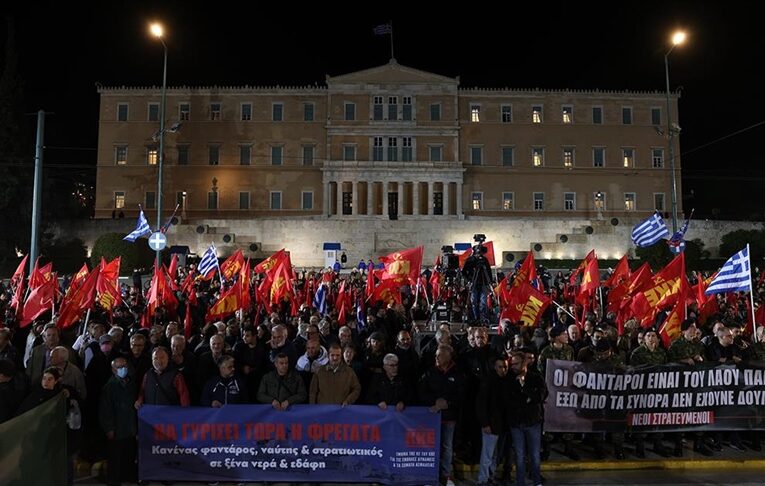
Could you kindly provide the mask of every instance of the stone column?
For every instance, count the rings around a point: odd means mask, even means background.
[[[450,182],[446,181],[444,183],[443,181],[442,197],[443,211],[443,215],[446,216],[450,215],[450,210],[449,206],[450,200],[449,201],[450,186]]]
[[[455,196],[456,200],[456,213],[458,217],[463,217],[463,210],[462,206],[463,198],[463,186],[462,182],[456,182],[456,192]]]
[[[419,197],[420,185],[419,181],[415,180],[412,184],[412,215],[415,216],[420,214],[419,207]]]
[[[373,200],[373,196],[374,182],[369,181],[365,184],[367,184],[367,206],[366,215],[374,215]]]
[[[329,216],[331,207],[330,202],[330,183],[326,181],[323,185],[323,212],[325,216]],[[302,200],[301,202],[301,208],[302,206]]]
[[[427,215],[432,216],[434,212],[434,181],[427,181],[428,189]]]
[[[397,184],[398,201],[397,208],[397,216],[400,220],[403,214],[404,200],[404,182],[400,180],[396,182]]]
[[[388,181],[384,179],[381,183],[382,205],[382,215],[383,219],[388,219]]]
[[[359,181],[352,181],[352,215],[359,215],[359,196],[358,191]]]
[[[337,184],[337,192],[336,196],[337,204],[337,215],[342,217],[343,213],[343,181],[338,179]]]

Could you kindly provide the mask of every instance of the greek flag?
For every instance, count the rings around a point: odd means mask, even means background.
[[[326,284],[321,284],[317,290],[314,296],[313,301],[313,306],[319,311],[322,316],[326,314],[327,309],[326,294]]]
[[[669,236],[669,231],[661,216],[658,212],[635,226],[632,232],[632,239],[636,246],[641,247],[647,247],[654,244],[663,238]]]
[[[137,224],[136,229],[122,239],[130,242],[134,242],[137,238],[148,235],[152,233],[151,229],[142,209],[141,208],[139,215]]]
[[[380,35],[391,34],[392,32],[392,27],[390,23],[386,23],[377,26],[373,28],[373,33],[376,35]]]
[[[725,263],[716,276],[705,290],[705,294],[708,295],[726,292],[751,291],[751,272],[749,252],[749,245],[747,247],[735,254],[729,259]]]
[[[214,244],[212,244],[205,252],[202,257],[198,265],[197,269],[199,274],[202,278],[206,278],[211,271],[218,267],[218,261]]]

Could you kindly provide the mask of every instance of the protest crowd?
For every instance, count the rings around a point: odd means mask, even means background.
[[[761,451],[760,432],[621,433],[555,434],[544,432],[544,409],[547,398],[546,367],[549,359],[608,363],[615,367],[681,363],[691,367],[703,362],[734,363],[765,360],[765,305],[765,273],[754,277],[754,309],[747,292],[704,293],[715,277],[686,271],[682,254],[656,273],[646,264],[632,271],[625,258],[604,276],[592,251],[577,268],[550,273],[534,263],[533,254],[507,272],[495,270],[490,242],[479,241],[467,255],[443,254],[432,268],[422,267],[422,247],[379,258],[382,265],[362,261],[351,270],[306,271],[294,268],[284,249],[254,266],[238,251],[221,263],[205,254],[198,263],[179,267],[176,257],[153,271],[150,284],[144,286],[138,273],[132,286],[119,282],[119,258],[72,276],[57,276],[50,265],[35,268],[25,279],[23,261],[14,277],[0,289],[0,424],[62,392],[69,403],[67,444],[72,482],[75,457],[90,462],[107,460],[107,485],[136,480],[137,412],[144,405],[223,407],[229,404],[266,404],[285,411],[298,404],[373,405],[388,411],[423,405],[441,416],[441,484],[453,486],[454,461],[479,466],[478,485],[509,482],[513,468],[517,484],[541,484],[540,464],[554,447],[575,462],[581,458],[682,457],[691,446],[697,455],[712,456],[724,446]],[[436,317],[436,309],[444,309],[444,319]]]

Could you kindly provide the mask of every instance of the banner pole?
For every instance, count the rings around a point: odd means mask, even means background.
[[[754,301],[753,297],[754,289],[752,278],[751,265],[751,259],[750,246],[747,242],[747,255],[749,256],[750,264],[749,276],[750,294],[750,299],[752,318],[752,324],[753,342],[758,342],[757,337],[757,327],[756,316],[754,308]]]

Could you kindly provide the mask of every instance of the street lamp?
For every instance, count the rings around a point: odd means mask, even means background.
[[[677,186],[673,140],[675,131],[679,132],[679,129],[676,130],[672,125],[671,120],[671,107],[668,60],[670,54],[677,45],[683,44],[687,35],[682,31],[678,31],[673,34],[671,41],[672,45],[664,56],[666,88],[667,116],[666,114],[667,126],[668,149],[671,172],[672,190],[671,198],[672,210],[672,221],[673,235],[677,230]]]
[[[159,231],[162,227],[161,213],[162,209],[163,177],[164,149],[164,132],[166,99],[166,86],[167,64],[168,51],[167,46],[163,39],[163,26],[157,22],[150,25],[150,31],[152,35],[159,39],[162,44],[164,51],[163,76],[162,83],[160,114],[159,145],[158,175],[157,190],[157,230]],[[161,254],[159,250],[156,253],[156,268],[159,269],[161,262]]]

